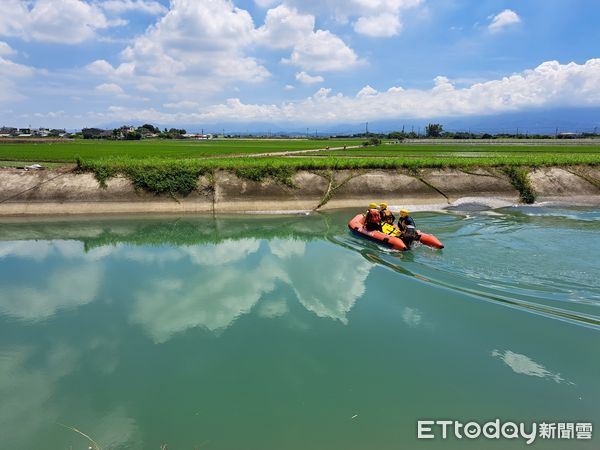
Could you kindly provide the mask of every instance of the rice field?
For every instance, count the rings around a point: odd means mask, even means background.
[[[133,159],[158,158],[204,158],[208,157],[305,150],[360,145],[363,140],[349,139],[345,140],[335,139],[326,140],[294,139],[230,139],[201,141],[197,140],[153,140],[131,141],[75,140],[58,142],[54,140],[47,143],[33,142],[3,142],[0,138],[0,160],[13,160],[39,162],[75,162],[77,158],[92,159],[122,157]]]
[[[538,155],[543,161],[556,155],[600,155],[600,141],[577,142],[553,141],[509,141],[457,142],[441,141],[437,143],[429,141],[396,144],[388,142],[376,147],[362,147],[363,139],[222,139],[206,141],[178,140],[107,141],[95,140],[51,141],[46,143],[37,141],[17,143],[0,141],[0,161],[17,161],[21,163],[44,162],[74,162],[78,159],[89,160],[104,160],[118,158],[132,160],[155,159],[189,159],[224,158],[265,153],[280,153],[307,150],[320,150],[309,154],[299,154],[298,156],[349,158],[361,157],[374,158],[466,158],[471,159],[516,157]]]

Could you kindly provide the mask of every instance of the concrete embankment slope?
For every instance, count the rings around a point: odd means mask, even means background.
[[[269,212],[304,211],[350,207],[364,208],[370,201],[386,201],[391,205],[429,205],[433,209],[467,198],[471,201],[492,198],[512,203],[519,202],[519,194],[506,173],[498,168],[473,168],[468,170],[448,169],[423,169],[413,172],[402,170],[383,170],[299,171],[292,176],[293,187],[271,179],[259,182],[240,178],[230,171],[216,171],[211,177],[201,176],[195,191],[186,196],[157,195],[152,193],[136,190],[130,180],[121,175],[107,180],[106,187],[101,187],[92,173],[78,173],[66,170],[23,171],[19,170],[0,170],[0,215],[94,214],[119,213],[151,213],[174,212],[180,213]],[[600,204],[600,167],[574,166],[531,169],[527,177],[539,201],[569,201],[586,204]]]

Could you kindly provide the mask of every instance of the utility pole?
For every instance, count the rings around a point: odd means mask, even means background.
[[[555,132],[555,138],[559,137],[558,136],[558,127],[556,127]]]
[[[306,137],[308,140],[309,136],[309,129],[307,126],[306,133]]]
[[[368,128],[368,122],[366,122],[366,129],[365,127],[366,132],[366,136],[368,136],[369,133]]]

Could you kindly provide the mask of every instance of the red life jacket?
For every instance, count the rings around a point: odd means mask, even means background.
[[[381,216],[379,210],[375,209],[369,209],[367,212],[366,216],[365,223],[378,224],[381,222]]]

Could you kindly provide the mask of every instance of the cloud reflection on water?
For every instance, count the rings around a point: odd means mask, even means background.
[[[545,368],[544,366],[534,361],[526,355],[515,353],[509,350],[502,352],[498,350],[493,350],[491,353],[492,356],[500,359],[513,370],[514,373],[525,375],[542,378],[547,378],[551,379],[557,383],[561,383],[565,382],[570,384],[574,384],[567,381],[558,373],[554,373]]]
[[[195,327],[202,327],[212,331],[222,330],[228,327],[239,317],[250,312],[265,294],[272,292],[278,283],[288,285],[305,308],[319,317],[330,318],[346,323],[346,316],[365,289],[365,281],[371,268],[370,264],[358,255],[349,254],[330,244],[315,246],[292,239],[278,239],[268,245],[269,252],[261,253],[259,265],[249,268],[244,266],[246,258],[257,252],[260,242],[251,240],[242,240],[240,245],[231,245],[240,241],[225,241],[223,249],[201,247],[185,249],[193,262],[207,262],[225,250],[230,252],[227,266],[204,267],[193,276],[179,276],[173,271],[152,281],[150,286],[139,290],[134,294],[135,300],[130,319],[134,323],[142,325],[157,343],[164,342],[177,333]],[[268,301],[258,309],[259,316],[275,318],[288,313],[289,309],[284,298],[276,302]]]
[[[94,300],[101,289],[108,288],[115,280],[108,280],[109,268],[118,265],[126,281],[120,283],[119,297],[134,299],[129,312],[129,320],[144,327],[156,342],[164,342],[176,333],[195,327],[202,327],[212,331],[228,328],[239,316],[246,314],[280,283],[289,289],[304,308],[319,317],[333,319],[347,324],[347,314],[365,291],[365,281],[373,265],[359,255],[322,241],[306,241],[294,238],[275,238],[265,241],[255,238],[230,239],[219,242],[194,245],[134,246],[121,243],[96,247],[85,252],[83,242],[73,240],[39,241],[0,241],[0,258],[15,258],[40,263],[26,282],[0,279],[3,289],[0,295],[0,312],[17,318],[36,321],[49,318],[61,310],[78,307]],[[256,311],[260,316],[275,318],[289,313],[289,299],[282,298],[276,303],[267,303]],[[48,257],[59,263],[55,269],[49,270]],[[141,284],[133,281],[140,273],[148,280]],[[132,278],[127,276],[130,267]],[[149,267],[139,268],[140,263]]]

